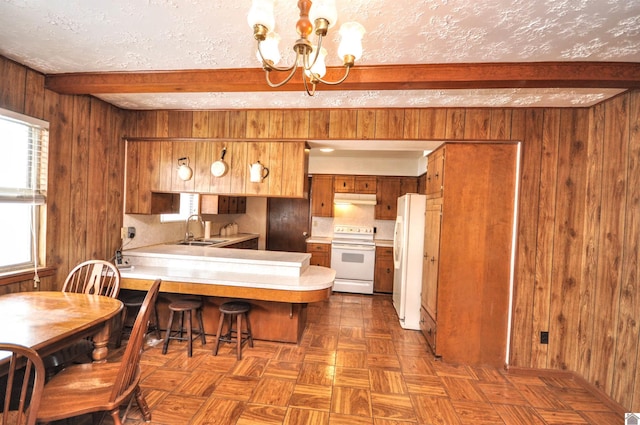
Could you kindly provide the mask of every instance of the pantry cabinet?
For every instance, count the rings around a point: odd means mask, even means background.
[[[446,143],[429,155],[427,177],[427,203],[423,265],[423,281],[421,301],[421,329],[435,355],[447,362],[502,367],[506,361],[507,334],[515,212],[518,151],[518,143],[461,143]]]
[[[193,193],[223,195],[240,195],[303,198],[308,196],[307,170],[308,166],[308,152],[305,141],[275,142],[259,142],[203,140],[134,140],[126,141],[125,196],[125,213],[153,214],[171,212],[168,208],[174,208],[175,194],[184,193]],[[258,161],[270,170],[268,176],[261,182],[250,182],[249,165]],[[228,169],[224,176],[216,177],[211,174],[211,163],[222,158],[223,149],[226,153],[224,159]],[[192,177],[187,180],[179,179],[178,168],[181,163],[188,165],[193,171]]]
[[[377,247],[376,246],[374,279],[374,292],[387,293],[392,293],[393,291],[394,268],[393,255],[393,247]]]

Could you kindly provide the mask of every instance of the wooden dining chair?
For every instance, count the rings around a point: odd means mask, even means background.
[[[62,287],[62,292],[72,292],[103,295],[114,298],[118,297],[121,277],[118,268],[113,264],[107,261],[101,260],[88,260],[77,265],[70,271]]]
[[[65,280],[62,289],[63,292],[69,292],[104,295],[108,297],[115,298],[119,295],[121,276],[119,270],[115,265],[107,261],[101,260],[88,260],[77,265],[70,271]],[[51,376],[74,360],[84,358],[90,361],[90,355],[93,350],[93,342],[89,339],[81,340],[54,353],[48,356],[43,359],[44,363],[50,377]]]
[[[110,412],[114,425],[123,425],[119,413],[119,407],[134,397],[146,422],[151,420],[151,414],[143,394],[139,386],[140,376],[140,361],[146,330],[149,323],[152,306],[155,302],[159,291],[161,280],[157,279],[150,288],[136,318],[132,332],[120,362],[108,363],[89,363],[69,366],[56,375],[45,385],[37,418],[39,423],[46,423],[89,413]]]
[[[0,365],[4,374],[1,380],[0,391],[4,390],[2,405],[2,410],[0,414],[0,425],[35,425],[44,385],[45,375],[45,369],[42,360],[36,351],[28,347],[9,343],[0,343],[0,355],[9,351],[11,355],[7,363]]]

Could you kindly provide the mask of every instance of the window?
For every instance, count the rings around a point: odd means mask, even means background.
[[[0,109],[0,158],[4,159],[0,172],[0,244],[0,272],[4,272],[37,267],[41,262],[39,242],[41,238],[40,231],[44,230],[45,205],[47,185],[48,137],[48,123],[4,109]]]
[[[161,223],[169,222],[184,221],[191,215],[199,213],[199,198],[198,194],[194,194],[180,193],[180,212],[176,214],[161,214]]]

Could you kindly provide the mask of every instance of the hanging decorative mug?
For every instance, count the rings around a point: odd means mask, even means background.
[[[192,178],[193,172],[193,171],[189,165],[189,161],[188,157],[183,157],[178,159],[178,175],[181,180],[186,181],[190,180]]]
[[[259,160],[257,162],[249,165],[250,175],[250,181],[255,183],[259,183],[263,181],[267,177],[269,173],[269,169],[261,164]]]

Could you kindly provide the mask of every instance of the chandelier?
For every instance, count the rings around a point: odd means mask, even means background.
[[[253,0],[248,16],[248,21],[254,32],[254,37],[257,41],[257,55],[266,75],[266,80],[270,87],[276,88],[284,85],[290,81],[299,66],[303,69],[303,81],[306,93],[310,96],[314,96],[317,83],[336,85],[342,83],[348,77],[350,68],[354,66],[355,62],[362,54],[362,40],[365,30],[363,26],[356,22],[348,22],[343,24],[339,31],[341,41],[338,50],[338,56],[342,59],[345,70],[343,77],[335,81],[328,81],[323,78],[326,72],[325,58],[327,54],[326,49],[322,47],[322,41],[328,31],[337,22],[337,15],[335,0],[314,0],[313,5],[311,0],[299,0],[297,4],[299,9],[299,18],[296,25],[296,29],[300,38],[293,44],[293,49],[296,54],[295,61],[289,66],[280,67],[276,65],[281,58],[279,47],[280,36],[274,32],[275,22],[273,9],[275,0]],[[272,71],[289,73],[282,81],[274,83],[270,77]],[[313,31],[317,37],[316,45],[312,44],[309,38]]]

